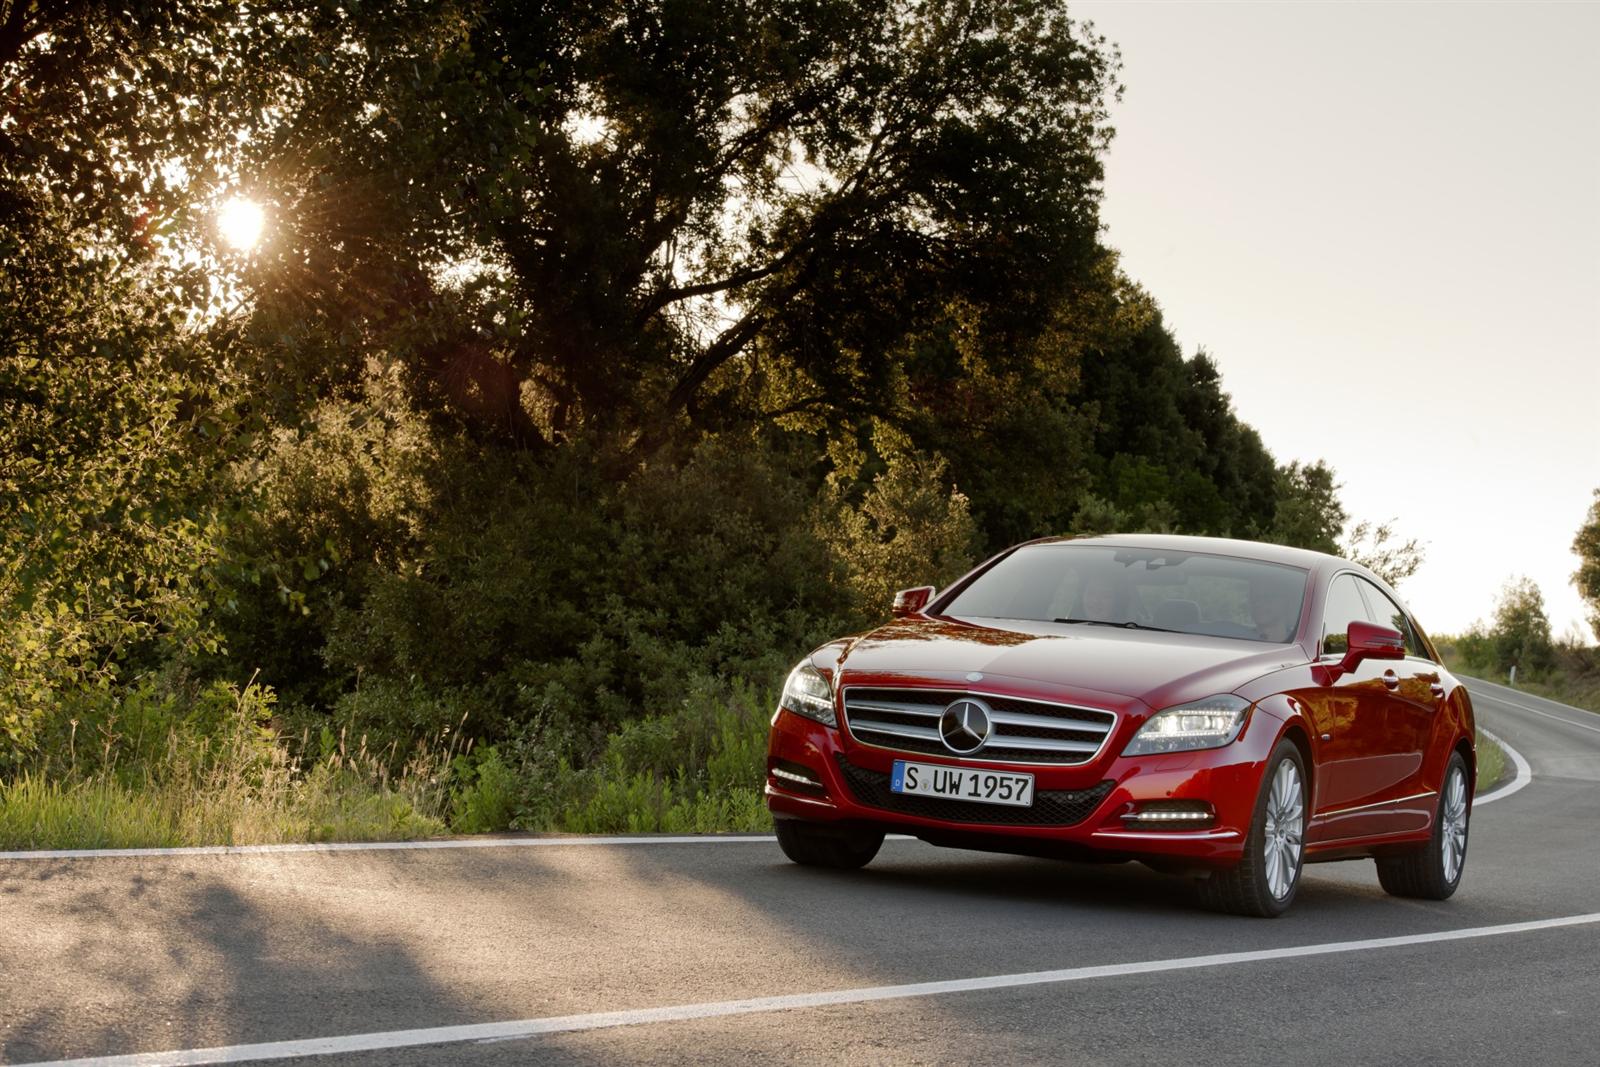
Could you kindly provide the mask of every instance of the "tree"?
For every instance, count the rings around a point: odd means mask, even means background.
[[[193,158],[192,177],[204,175],[208,122],[171,105],[215,76],[214,56],[187,36],[222,23],[230,4],[54,3],[19,0],[0,11],[0,414],[0,627],[0,767],[27,753],[46,714],[65,701],[110,693],[130,672],[188,650],[215,647],[205,618],[220,539],[218,513],[208,495],[208,475],[223,461],[228,422],[217,400],[228,376],[219,372],[220,337],[189,318],[205,308],[207,281],[192,265],[156,253],[160,228],[149,208],[174,190],[165,166],[178,158]]]
[[[1366,567],[1392,586],[1398,586],[1400,582],[1416,573],[1424,561],[1424,551],[1419,541],[1414,538],[1401,541],[1396,537],[1393,527],[1395,520],[1376,525],[1366,521],[1359,522],[1348,532],[1341,555]]]
[[[283,103],[249,124],[241,165],[281,219],[280,238],[248,275],[267,334],[288,339],[268,371],[336,374],[347,359],[322,372],[303,323],[363,348],[405,352],[419,403],[535,451],[583,432],[601,432],[642,455],[673,437],[797,410],[854,413],[881,409],[898,356],[958,302],[998,356],[1021,349],[1047,322],[1058,298],[1098,261],[1098,188],[1116,60],[1100,41],[1045,0],[779,2],[520,4],[490,0],[445,4],[317,6],[252,38],[281,75],[273,93]]]
[[[1333,470],[1320,460],[1314,464],[1301,464],[1297,460],[1279,471],[1277,502],[1269,537],[1274,542],[1330,553],[1338,553],[1338,540],[1348,517],[1337,496],[1337,486]]]
[[[1574,583],[1590,610],[1589,623],[1596,636],[1600,638],[1600,490],[1596,490],[1586,521],[1575,537],[1572,548],[1579,558],[1580,566],[1573,576]]]
[[[1505,673],[1515,664],[1523,675],[1547,669],[1554,660],[1550,626],[1541,590],[1531,579],[1524,577],[1507,581],[1497,601],[1493,626],[1488,637],[1495,670]]]

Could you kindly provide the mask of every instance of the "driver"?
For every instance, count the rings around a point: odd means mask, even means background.
[[[1092,621],[1121,623],[1127,621],[1126,592],[1124,585],[1114,574],[1098,569],[1088,577],[1081,594],[1083,617]]]

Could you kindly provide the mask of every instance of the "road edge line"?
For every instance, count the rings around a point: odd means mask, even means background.
[[[470,838],[412,841],[303,843],[225,846],[192,846],[161,848],[125,848],[0,851],[0,860],[60,860],[144,857],[222,856],[332,852],[552,847],[775,843],[777,839],[773,834],[734,834],[666,835],[656,836],[625,835],[611,836],[598,835],[515,838]],[[888,834],[886,840],[915,840],[911,835]]]
[[[206,1064],[239,1063],[453,1044],[515,1040],[546,1035],[811,1008],[1033,986],[1384,949],[1600,924],[1600,912],[1490,926],[1462,928],[1410,935],[1042,971],[850,989],[528,1019],[188,1049],[33,1062],[16,1067],[195,1067]]]
[[[0,860],[31,860],[195,856],[223,856],[321,852],[429,850],[665,844],[705,844],[768,843],[777,841],[774,835],[707,835],[533,837],[527,838],[468,838],[439,840],[263,844],[259,845],[199,846],[160,848],[122,848],[0,851]]]
[[[1479,732],[1500,746],[1503,751],[1512,762],[1516,773],[1512,781],[1499,786],[1482,796],[1474,798],[1473,804],[1474,808],[1506,798],[1518,792],[1531,783],[1533,776],[1529,763],[1521,754],[1501,737],[1486,729],[1479,727]]]

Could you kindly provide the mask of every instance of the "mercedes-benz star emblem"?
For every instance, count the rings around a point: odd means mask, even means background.
[[[939,720],[939,729],[944,745],[954,753],[964,755],[976,752],[988,739],[992,731],[991,711],[983,701],[970,698],[963,698],[952,703],[945,708]]]

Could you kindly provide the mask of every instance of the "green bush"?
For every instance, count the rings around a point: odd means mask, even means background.
[[[673,712],[628,722],[609,736],[599,757],[577,770],[564,756],[551,761],[537,734],[513,744],[523,755],[520,770],[522,797],[515,824],[521,828],[583,833],[694,832],[758,830],[771,827],[763,798],[767,729],[775,696],[738,683],[726,688],[698,678]]]
[[[450,826],[454,832],[464,834],[503,831],[512,827],[519,783],[512,771],[502,759],[497,747],[489,746],[469,755],[458,756],[452,763],[452,779],[456,786],[452,794]]]

